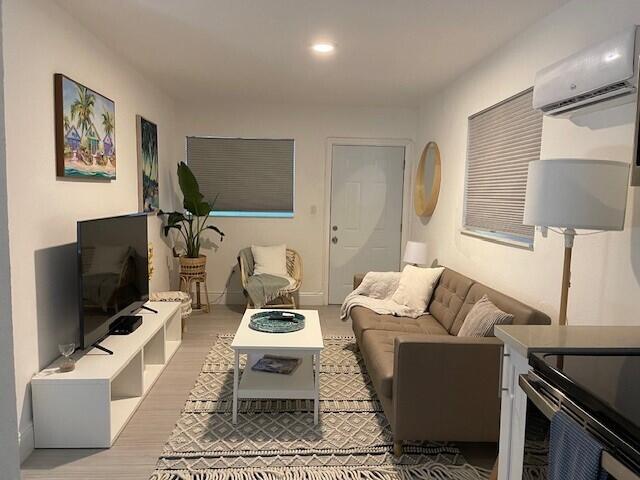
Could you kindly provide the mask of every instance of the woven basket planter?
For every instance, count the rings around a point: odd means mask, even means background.
[[[201,255],[197,258],[190,258],[183,256],[180,257],[180,275],[197,276],[199,275],[204,276],[206,275],[206,261],[207,259],[205,255]]]
[[[206,278],[206,255],[201,255],[197,258],[180,257],[180,289],[192,296],[192,290],[195,283],[195,303],[192,308],[198,310],[210,311]],[[204,287],[204,299],[202,298],[201,287]]]

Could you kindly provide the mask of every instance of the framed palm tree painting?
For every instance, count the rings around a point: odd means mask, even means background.
[[[112,100],[61,74],[54,74],[56,142],[56,167],[57,176],[91,179],[102,179],[111,180],[116,178],[115,104]]]
[[[152,212],[159,210],[158,159],[158,142],[157,125],[141,116],[137,114],[137,134],[138,154],[139,176],[139,210],[145,212]]]

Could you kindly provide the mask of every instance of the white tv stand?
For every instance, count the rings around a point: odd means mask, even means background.
[[[143,324],[131,334],[123,336],[110,336],[100,343],[115,353],[110,355],[96,348],[83,352],[77,360],[75,370],[67,373],[59,373],[58,368],[62,358],[57,359],[47,368],[35,376],[31,381],[35,439],[35,448],[107,448],[111,446],[180,345],[182,334],[180,302],[147,302],[146,305],[158,311],[158,314],[143,310],[138,313],[143,317]]]

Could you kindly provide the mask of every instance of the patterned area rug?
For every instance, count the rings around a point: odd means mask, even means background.
[[[341,480],[450,479],[467,480],[488,478],[487,472],[466,463],[455,446],[437,443],[416,443],[405,446],[404,454],[399,458],[393,457],[391,430],[374,391],[362,358],[353,339],[349,337],[327,337],[321,357],[320,423],[313,423],[313,402],[305,400],[240,400],[237,426],[232,424],[231,418],[233,379],[233,352],[230,346],[233,335],[220,336],[206,358],[200,374],[150,480]]]

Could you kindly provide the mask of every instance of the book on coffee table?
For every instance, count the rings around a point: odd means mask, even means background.
[[[297,358],[275,356],[271,355],[265,355],[250,368],[255,371],[280,374],[292,374],[301,363],[301,359]]]

